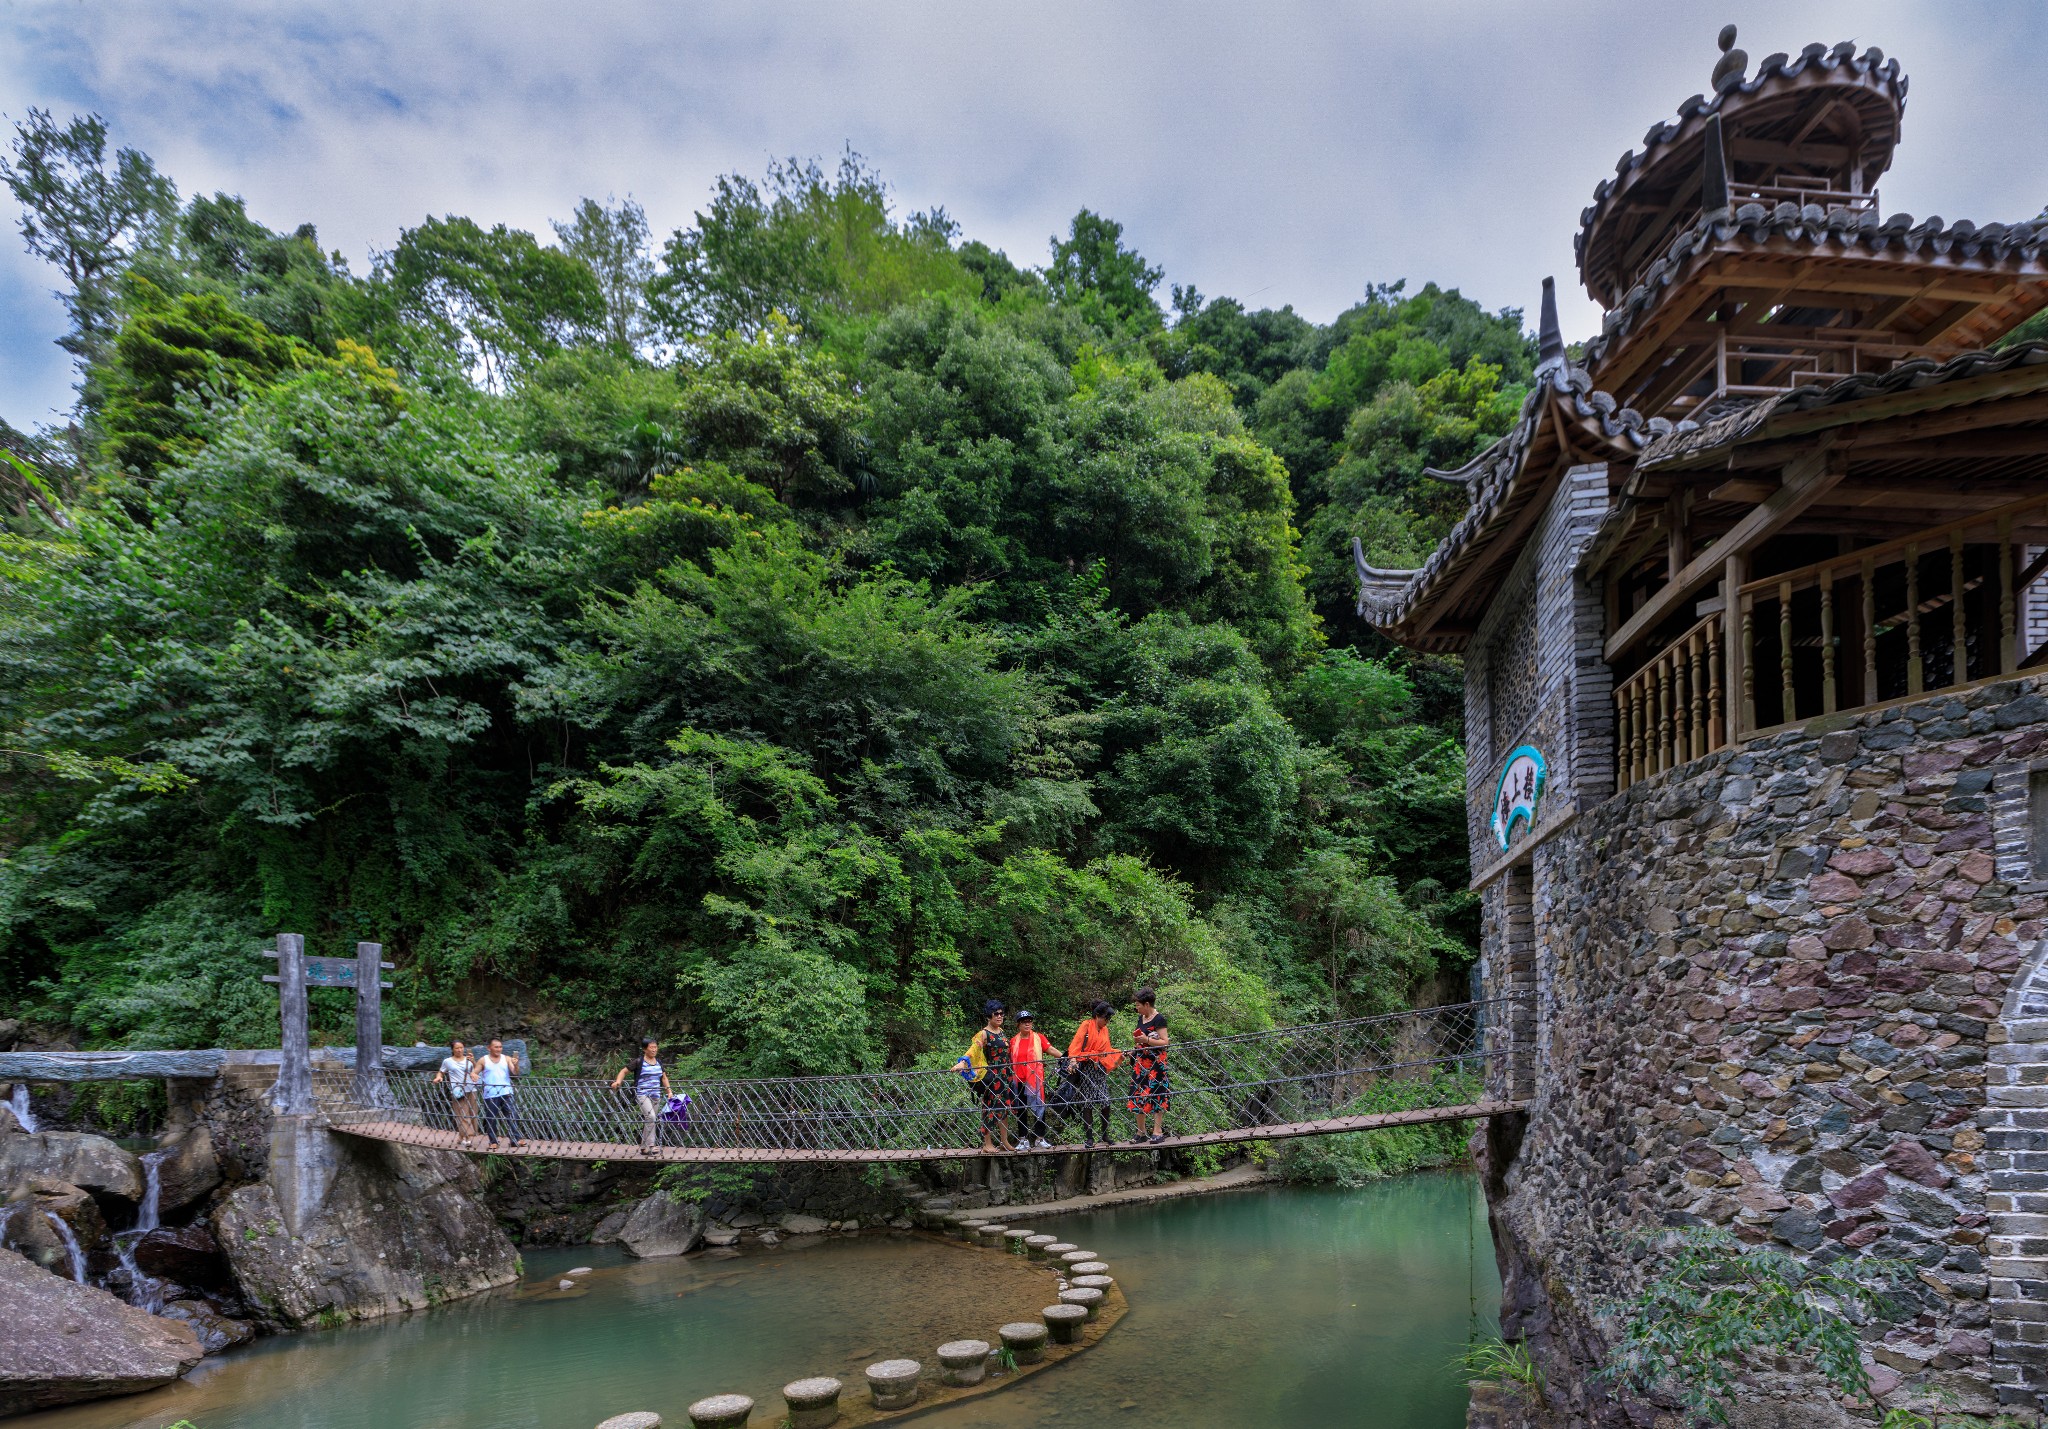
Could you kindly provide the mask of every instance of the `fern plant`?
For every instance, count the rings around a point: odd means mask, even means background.
[[[1749,1364],[1781,1356],[1808,1364],[1843,1396],[1868,1396],[1870,1383],[1860,1353],[1859,1319],[1896,1317],[1897,1311],[1887,1292],[1901,1283],[1911,1270],[1898,1262],[1870,1260],[1839,1268],[1814,1266],[1776,1248],[1745,1246],[1725,1230],[1709,1228],[1659,1232],[1648,1238],[1671,1246],[1663,1270],[1637,1295],[1619,1306],[1625,1328],[1601,1374],[1639,1393],[1661,1388],[1673,1392],[1694,1424],[1725,1424],[1740,1374]]]

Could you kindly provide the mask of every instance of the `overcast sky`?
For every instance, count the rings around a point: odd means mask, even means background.
[[[975,236],[1032,265],[1079,206],[1108,213],[1170,280],[1327,320],[1375,281],[1433,279],[1495,307],[1533,307],[1545,273],[1559,277],[1567,338],[1595,332],[1599,313],[1574,282],[1571,237],[1596,182],[1685,96],[1706,89],[1719,23],[1735,19],[1750,57],[1848,38],[1900,57],[1913,81],[1897,167],[1880,185],[1886,211],[1987,221],[2032,218],[2048,201],[2047,6],[2028,0],[1737,0],[1711,8],[1653,0],[1396,3],[1052,3],[583,3],[246,3],[242,0],[0,0],[0,109],[17,121],[30,105],[104,115],[119,143],[146,150],[186,193],[226,189],[276,229],[308,222],[357,269],[428,213],[459,213],[543,232],[582,196],[635,195],[659,235],[688,224],[718,172],[759,173],[772,155],[833,155],[850,142],[893,183],[902,212],[941,204]],[[71,400],[52,271],[25,257],[12,230],[0,250],[0,412],[20,427],[52,419]]]

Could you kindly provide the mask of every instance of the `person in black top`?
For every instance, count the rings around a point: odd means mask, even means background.
[[[1132,1092],[1126,1106],[1138,1116],[1138,1141],[1145,1142],[1145,1117],[1150,1114],[1152,1121],[1151,1144],[1164,1142],[1163,1119],[1170,1103],[1167,1018],[1156,1010],[1156,991],[1144,987],[1135,994],[1134,1001],[1138,1022],[1134,1032],[1135,1047],[1132,1072]]]

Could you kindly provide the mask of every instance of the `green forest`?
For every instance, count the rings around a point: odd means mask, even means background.
[[[74,420],[42,432],[0,427],[0,1004],[83,1047],[276,1045],[276,1004],[259,950],[282,929],[331,954],[374,939],[397,964],[391,1041],[473,1030],[472,1006],[543,1006],[604,1038],[646,1031],[680,1040],[700,1072],[821,1073],[949,1060],[985,995],[1067,1026],[1088,1001],[1155,981],[1182,1037],[1460,999],[1478,929],[1466,883],[1457,665],[1386,647],[1352,616],[1351,536],[1381,565],[1417,563],[1463,505],[1423,468],[1459,464],[1510,426],[1535,355],[1518,310],[1488,312],[1450,289],[1378,282],[1328,325],[1171,283],[1115,221],[1084,208],[1033,265],[967,237],[943,210],[901,215],[882,176],[856,153],[721,177],[688,227],[661,237],[632,200],[586,200],[544,235],[457,215],[424,218],[358,273],[308,226],[272,229],[230,194],[188,196],[96,119],[29,113],[1,164],[29,251],[51,262],[80,384]]]

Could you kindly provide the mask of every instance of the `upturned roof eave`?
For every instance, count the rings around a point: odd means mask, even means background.
[[[1385,579],[1360,580],[1358,614],[1393,641],[1419,648],[1455,651],[1465,647],[1471,632],[1450,619],[1475,593],[1466,577],[1476,561],[1503,569],[1520,549],[1518,540],[1507,552],[1492,549],[1517,524],[1531,501],[1540,501],[1551,477],[1570,463],[1630,458],[1673,427],[1663,419],[1646,419],[1595,388],[1584,369],[1560,360],[1543,371],[1513,429],[1458,471],[1469,492],[1468,511],[1420,567],[1398,586]]]

